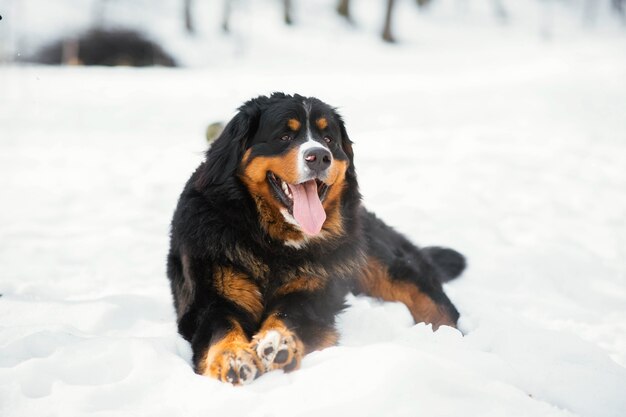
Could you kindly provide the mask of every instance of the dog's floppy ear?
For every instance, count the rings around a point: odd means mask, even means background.
[[[196,187],[201,189],[213,185],[218,185],[223,184],[234,177],[245,152],[249,140],[257,129],[260,112],[259,108],[254,101],[250,101],[240,108],[237,114],[225,127],[223,131],[210,147],[206,155],[206,162],[202,173],[196,182]]]
[[[341,142],[342,148],[344,152],[348,157],[350,164],[348,170],[349,173],[354,174],[355,170],[354,165],[354,155],[352,147],[353,142],[350,139],[347,133],[344,122],[341,116],[335,111],[335,117],[338,122],[340,130],[341,138]]]

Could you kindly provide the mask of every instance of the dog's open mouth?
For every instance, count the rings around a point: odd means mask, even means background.
[[[329,187],[326,183],[318,179],[314,179],[298,184],[289,184],[271,172],[267,172],[267,179],[274,192],[277,199],[286,207],[288,211],[295,219],[303,231],[307,234],[313,236],[319,233],[326,218],[326,214],[322,205],[322,202],[326,197]]]

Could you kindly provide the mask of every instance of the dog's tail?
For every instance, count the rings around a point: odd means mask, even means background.
[[[428,257],[441,273],[441,282],[447,282],[456,278],[463,272],[467,265],[465,258],[462,254],[450,248],[438,247],[433,246],[422,248],[422,252]]]

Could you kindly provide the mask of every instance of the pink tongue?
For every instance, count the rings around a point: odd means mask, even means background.
[[[315,180],[311,180],[301,184],[288,184],[293,196],[293,214],[296,220],[304,232],[309,235],[314,236],[319,233],[326,218],[326,214],[319,198],[317,191],[317,185]]]

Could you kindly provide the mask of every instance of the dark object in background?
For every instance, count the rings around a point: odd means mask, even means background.
[[[71,65],[132,66],[140,67],[149,66],[160,66],[173,67],[177,66],[173,58],[158,45],[137,31],[120,29],[110,30],[95,29],[86,32],[76,37],[58,40],[40,50],[32,60],[36,62],[51,65],[67,64]]]
[[[192,0],[184,0],[184,16],[185,28],[188,33],[192,35],[196,33],[195,25],[194,23],[192,9],[193,5],[192,4]]]
[[[382,35],[382,39],[387,42],[392,43],[396,41],[391,31],[392,20],[392,14],[394,6],[394,0],[387,0],[387,4],[385,16],[384,26]]]
[[[339,2],[337,6],[337,11],[340,16],[344,17],[347,21],[352,22],[352,18],[350,12],[349,0],[339,0]]]
[[[294,22],[293,21],[291,17],[291,10],[292,8],[291,4],[291,0],[283,0],[283,11],[284,11],[283,15],[283,19],[285,24],[290,25]]]
[[[385,16],[384,21],[384,25],[382,33],[382,39],[386,42],[392,43],[395,42],[395,38],[393,37],[391,28],[392,24],[392,16],[394,5],[394,0],[386,0]],[[339,0],[336,10],[339,15],[346,19],[346,21],[350,23],[354,23],[352,16],[350,12],[350,0]],[[417,0],[419,6],[422,6],[422,3],[426,4],[431,0]]]
[[[392,16],[394,8],[395,0],[385,0],[386,4],[384,21],[384,25],[382,33],[382,39],[387,42],[392,43],[396,41],[392,33]],[[195,29],[192,18],[191,4],[192,0],[184,0],[184,14],[185,28],[189,34],[195,34]],[[224,0],[224,6],[222,20],[222,28],[225,33],[230,32],[231,9],[233,0]],[[350,0],[339,0],[336,9],[337,13],[344,18],[350,23],[354,23],[350,11]],[[285,24],[289,25],[293,24],[292,11],[292,0],[282,0],[283,10],[283,19]],[[427,5],[432,0],[416,0],[420,7]]]
[[[208,143],[211,143],[223,132],[224,128],[224,123],[220,121],[212,123],[207,127],[205,134],[205,137]]]
[[[614,11],[620,15],[622,19],[626,19],[626,0],[612,0],[611,4]],[[623,21],[626,23],[626,20]]]

